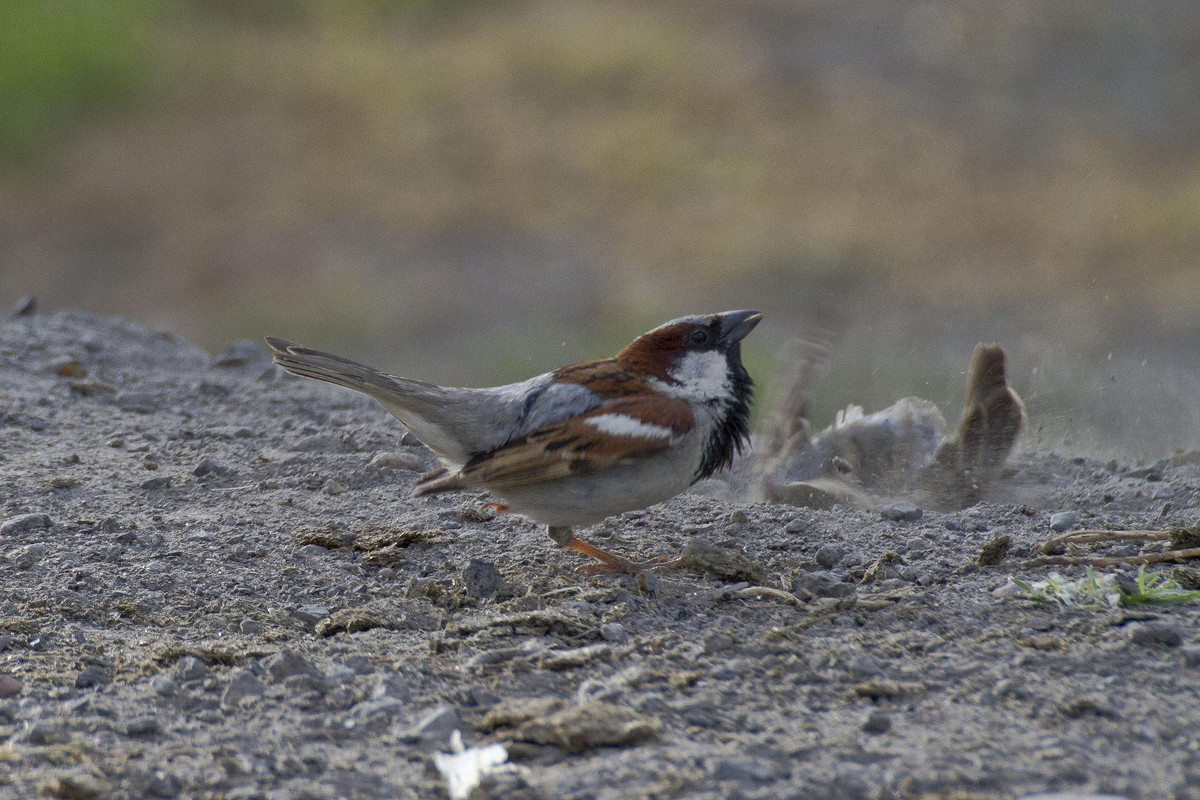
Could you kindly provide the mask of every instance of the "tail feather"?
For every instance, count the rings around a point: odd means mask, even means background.
[[[361,392],[380,399],[394,400],[407,396],[419,401],[421,392],[435,392],[439,388],[432,384],[388,375],[368,366],[331,354],[300,346],[282,339],[267,336],[266,341],[271,349],[274,362],[287,371],[299,376],[330,383]]]

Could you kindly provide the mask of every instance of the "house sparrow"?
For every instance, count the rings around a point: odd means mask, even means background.
[[[495,506],[546,525],[552,541],[601,561],[576,570],[588,574],[641,571],[678,565],[661,558],[638,564],[576,538],[571,529],[666,500],[730,464],[747,441],[752,382],[741,361],[740,342],[762,319],[758,311],[743,310],[675,319],[637,338],[614,357],[568,366],[517,383],[487,388],[451,388],[387,374],[354,362],[273,338],[267,338],[275,363],[291,373],[353,389],[376,399],[439,457],[442,467],[422,476],[414,495],[466,488],[485,488],[501,500]]]

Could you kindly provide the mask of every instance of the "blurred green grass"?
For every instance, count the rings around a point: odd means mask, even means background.
[[[164,6],[153,0],[6,0],[0,7],[0,116],[0,162],[18,163],[45,155],[59,138],[82,116],[128,102],[142,94],[152,80],[154,66],[150,39]]]

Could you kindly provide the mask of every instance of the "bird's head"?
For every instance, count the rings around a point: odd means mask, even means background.
[[[760,311],[738,310],[712,314],[688,316],[670,321],[637,338],[617,355],[618,360],[655,380],[658,388],[665,393],[691,402],[712,402],[731,401],[743,394],[748,401],[750,381],[741,360],[741,340],[750,333],[762,318]]]

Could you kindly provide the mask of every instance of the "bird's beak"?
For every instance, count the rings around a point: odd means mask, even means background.
[[[720,332],[721,341],[726,344],[738,342],[750,333],[762,319],[761,312],[753,310],[728,311],[721,315]]]

